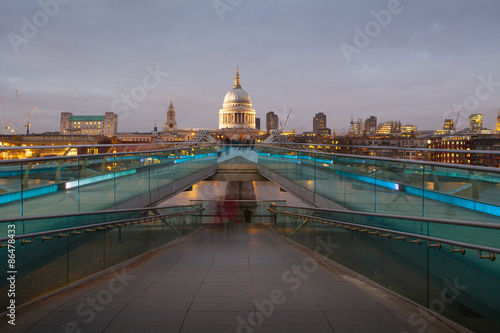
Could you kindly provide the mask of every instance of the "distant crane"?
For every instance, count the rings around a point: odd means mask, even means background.
[[[1,96],[2,107],[4,122],[4,134],[7,135],[8,133],[9,126],[8,125],[8,121],[6,117],[6,113],[4,103],[4,96]]]
[[[283,131],[287,123],[289,117],[292,111],[292,109],[290,109],[290,111],[288,113],[284,123],[282,122],[280,122],[281,127],[280,131]]]
[[[29,134],[29,126],[30,128],[32,124],[30,122],[31,117],[36,110],[36,106],[30,114],[26,115],[22,101],[18,90],[16,90],[16,91],[21,108],[26,125],[25,124],[26,130],[26,134]]]
[[[454,133],[456,132],[456,128],[460,113],[463,110],[458,110],[455,122],[453,123],[453,127],[452,132]]]

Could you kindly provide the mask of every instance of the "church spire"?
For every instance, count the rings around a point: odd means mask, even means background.
[[[237,65],[237,69],[235,78],[235,82],[233,88],[240,89],[241,89],[240,79],[239,74],[239,70]]]
[[[171,98],[170,103],[168,110],[166,114],[167,118],[167,120],[163,127],[163,132],[168,131],[176,130],[177,128],[177,124],[175,120],[175,115],[176,115],[172,100]]]

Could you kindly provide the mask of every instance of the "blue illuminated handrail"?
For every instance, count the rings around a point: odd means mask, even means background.
[[[343,157],[357,159],[375,160],[409,164],[424,165],[453,168],[467,170],[471,170],[487,172],[500,173],[500,169],[495,167],[487,167],[483,166],[459,164],[418,160],[401,159],[395,158],[375,156],[370,156],[339,153],[334,153],[319,151],[310,151],[293,149],[276,146],[269,144],[261,145],[261,147],[271,148],[289,151],[292,152],[298,152],[308,154],[318,154],[332,156],[332,158],[336,158]],[[478,153],[493,152],[500,155],[500,151],[486,151],[477,151]],[[456,150],[455,153],[462,153],[466,152],[468,153],[471,151]],[[454,151],[448,150],[443,151],[451,153]],[[268,154],[266,153],[258,153],[261,154]],[[384,149],[386,147],[380,147]]]
[[[68,156],[59,156],[39,157],[16,159],[0,160],[0,166],[3,164],[25,163],[32,162],[50,161],[52,160],[56,161],[60,160],[77,159],[93,157],[97,158],[100,157],[104,157],[122,155],[130,155],[149,154],[170,152],[183,150],[184,151],[191,149],[210,147],[216,145],[203,145],[198,147],[180,148],[176,147],[163,149],[153,150],[148,150],[132,152],[123,152],[91,154],[84,154]],[[20,150],[20,148],[29,149],[39,149],[46,148],[44,149],[55,148],[69,148],[80,147],[78,146],[42,146],[34,147],[19,147],[16,149],[9,149],[12,150]],[[7,150],[12,147],[0,147],[0,150]],[[84,145],[83,147],[87,148],[91,146]],[[103,146],[116,146],[114,145],[101,145]],[[102,147],[99,145],[95,147]],[[128,147],[131,145],[125,145]]]
[[[409,151],[436,152],[459,153],[489,154],[496,155],[500,155],[500,151],[496,150],[468,150],[450,149],[428,148],[412,148],[396,146],[368,146],[346,145],[325,144],[301,143],[291,143],[287,145],[299,146],[328,147],[355,148],[364,149],[394,150]],[[266,143],[261,145],[281,148],[286,149],[280,146],[280,143]],[[324,153],[320,151],[314,151],[300,150],[306,152],[313,152]]]

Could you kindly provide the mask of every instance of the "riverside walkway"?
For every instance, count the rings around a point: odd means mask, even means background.
[[[365,279],[324,261],[322,257],[276,234],[267,226],[238,225],[228,228],[205,227],[192,236],[152,252],[127,268],[66,291],[18,310],[15,326],[8,325],[5,317],[0,325],[1,332],[260,332],[385,332],[468,332],[467,330],[370,283]],[[325,240],[318,253],[335,251],[335,245]]]

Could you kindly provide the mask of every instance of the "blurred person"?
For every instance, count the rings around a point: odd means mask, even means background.
[[[253,212],[252,211],[249,207],[247,207],[244,212],[245,222],[246,223],[248,224],[251,223],[252,216]]]
[[[229,235],[232,231],[234,222],[235,224],[235,219],[237,215],[238,209],[238,205],[236,201],[232,200],[225,200],[224,203],[224,207],[226,215],[226,227],[227,225],[226,234]]]

